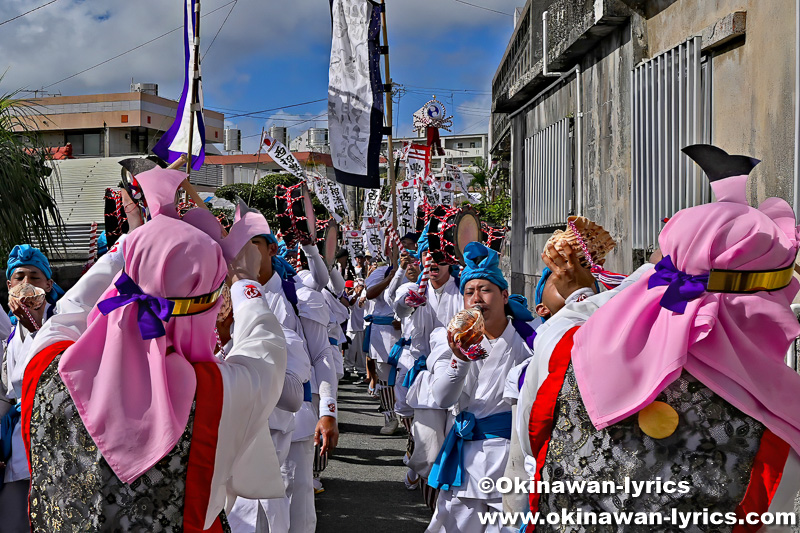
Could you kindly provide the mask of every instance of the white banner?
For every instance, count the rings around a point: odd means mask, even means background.
[[[455,185],[452,180],[445,176],[441,179],[440,179],[438,184],[440,200],[441,205],[448,206],[454,206]]]
[[[430,147],[419,145],[411,145],[410,149],[407,155],[406,174],[406,178],[410,180],[416,179],[423,180],[429,175]]]
[[[472,195],[469,191],[469,184],[465,173],[461,171],[460,167],[450,164],[445,164],[445,170],[447,175],[455,181],[470,201],[475,202],[479,201],[479,197]]]
[[[405,180],[398,183],[397,196],[398,207],[397,222],[398,222],[397,233],[401,238],[409,232],[416,232],[417,209],[418,201],[418,180]]]
[[[356,256],[362,254],[366,255],[364,245],[362,232],[358,230],[347,229],[344,234],[346,247],[349,253],[350,259],[354,267],[356,266]]]
[[[381,189],[366,189],[365,194],[363,216],[379,216],[380,212],[379,205],[380,207],[380,201]]]
[[[277,163],[283,168],[301,180],[306,180],[306,174],[304,170],[292,153],[284,144],[265,133],[263,142],[267,149],[267,154]]]
[[[377,217],[365,216],[362,221],[362,228],[364,243],[369,253],[375,262],[380,262],[384,261],[383,247],[384,247],[385,232],[384,228]]]

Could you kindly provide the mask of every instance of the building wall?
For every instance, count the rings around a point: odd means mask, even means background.
[[[792,203],[794,166],[795,31],[796,13],[795,0],[720,0],[697,2],[682,0],[666,7],[646,21],[649,52],[655,54],[675,46],[689,35],[698,34],[724,17],[736,11],[746,11],[746,36],[712,53],[712,142],[729,152],[750,155],[762,160],[749,183],[751,203],[757,203],[771,196],[779,196]]]
[[[793,0],[664,0],[626,3],[640,9],[631,12],[626,22],[599,40],[588,50],[575,55],[568,50],[569,36],[561,31],[557,16],[551,19],[551,61],[561,69],[576,62],[581,66],[583,117],[583,206],[579,212],[606,227],[620,244],[608,257],[606,269],[628,273],[643,260],[643,253],[632,250],[629,239],[631,220],[631,78],[633,69],[643,60],[673,48],[693,36],[705,34],[722,19],[738,11],[747,11],[745,35],[718,46],[711,45],[703,50],[711,65],[712,93],[712,142],[729,152],[751,155],[762,160],[750,181],[750,201],[754,204],[774,195],[792,202],[794,174],[795,25],[796,15]],[[525,177],[523,140],[575,111],[575,77],[570,77],[568,82],[556,88],[511,120],[512,216],[511,253],[512,289],[531,298],[543,266],[540,255],[553,228],[538,229],[524,228],[524,200],[519,193]],[[558,5],[570,4],[577,13],[585,2],[559,0]],[[534,29],[534,49],[541,47],[541,38]],[[552,82],[539,78],[537,91]]]

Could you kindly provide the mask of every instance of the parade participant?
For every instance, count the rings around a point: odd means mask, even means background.
[[[300,410],[291,415],[292,419],[283,431],[283,440],[290,442],[281,466],[286,488],[285,492],[288,505],[288,531],[313,531],[317,522],[314,507],[313,470],[315,443],[321,444],[320,453],[326,453],[334,448],[338,441],[338,430],[336,422],[336,393],[337,383],[333,356],[327,334],[329,317],[323,296],[303,283],[287,260],[279,256],[279,243],[273,234],[266,234],[253,239],[261,251],[262,259],[259,281],[265,281],[264,290],[270,294],[281,294],[292,305],[281,319],[282,323],[299,334],[304,341],[304,352],[310,362],[312,378],[306,387],[305,400]],[[274,523],[282,523],[281,517],[285,507],[280,501],[262,502],[271,527],[281,531]],[[255,516],[251,511],[247,516]],[[287,449],[282,445],[281,450]]]
[[[101,258],[58,303],[56,315],[41,329],[31,350],[35,354],[25,372],[22,421],[31,470],[31,522],[36,531],[157,530],[227,530],[224,509],[238,495],[271,498],[281,493],[279,467],[268,429],[268,418],[280,396],[286,368],[286,346],[280,327],[256,281],[260,256],[256,248],[245,244],[248,228],[239,226],[223,241],[218,221],[204,209],[191,223],[178,219],[173,205],[146,191],[152,219]],[[237,320],[231,351],[223,363],[213,356],[215,320],[222,302],[218,299],[225,277],[230,275],[233,312]],[[182,172],[158,169],[138,175],[140,183],[153,177],[155,188],[171,196],[185,176]]]
[[[281,468],[284,494],[278,498],[261,500],[238,498],[228,518],[233,533],[250,533],[264,529],[268,526],[270,531],[288,531],[290,524],[290,501],[285,489],[293,484],[290,474],[283,466],[288,457],[295,423],[295,415],[302,407],[311,390],[311,360],[306,349],[301,327],[291,302],[286,297],[284,279],[294,273],[294,269],[282,258],[277,255],[277,241],[271,233],[254,237],[251,241],[259,250],[261,257],[259,267],[258,280],[270,308],[278,320],[287,342],[287,366],[280,399],[269,420],[270,433]],[[252,212],[248,215],[263,218],[260,213]]]
[[[380,431],[381,435],[392,435],[397,430],[399,423],[394,410],[395,399],[394,388],[388,385],[390,373],[392,368],[389,363],[389,359],[392,348],[398,340],[398,334],[393,310],[384,298],[384,293],[393,280],[392,274],[396,269],[389,265],[375,268],[365,281],[367,299],[371,301],[371,309],[365,319],[367,325],[364,338],[364,351],[369,353],[370,357],[375,363],[375,370],[377,381],[376,391],[379,397],[381,409],[385,422]]]
[[[366,376],[366,367],[365,354],[363,350],[364,328],[364,315],[366,299],[363,295],[364,289],[363,278],[356,281],[349,280],[345,283],[350,284],[347,288],[350,314],[347,332],[351,340],[345,355],[345,361],[351,365],[353,369],[354,377],[362,378]]]
[[[450,264],[431,264],[425,305],[418,305],[411,301],[410,296],[420,292],[418,269],[408,258],[401,262],[401,268],[405,263],[408,282],[397,288],[392,304],[396,315],[402,319],[402,336],[397,346],[402,345],[402,354],[399,359],[395,389],[397,400],[395,405],[396,411],[408,433],[408,441],[404,464],[410,465],[415,450],[414,430],[415,408],[425,408],[417,400],[416,396],[408,398],[409,388],[419,373],[427,369],[426,362],[430,349],[430,336],[436,328],[447,326],[450,320],[463,306],[463,299],[456,278],[451,275]],[[421,475],[410,466],[404,480],[407,488],[412,489],[419,485]],[[421,259],[428,251],[427,226],[417,244],[417,258]],[[423,414],[422,426],[428,426],[430,423]],[[428,427],[421,427],[419,432],[426,433]],[[427,469],[423,469],[423,474],[427,476]],[[433,502],[433,497],[425,500]]]
[[[483,525],[477,513],[502,510],[501,494],[496,489],[488,492],[479,482],[484,478],[495,480],[502,476],[508,455],[512,421],[510,408],[503,398],[505,379],[510,369],[532,356],[531,349],[521,333],[526,330],[533,335],[532,316],[520,297],[509,298],[508,285],[500,270],[498,253],[475,241],[464,248],[465,267],[460,278],[460,289],[464,296],[464,309],[478,309],[484,323],[483,335],[475,335],[458,343],[449,328],[436,329],[432,339],[432,374],[430,386],[434,401],[441,408],[450,410],[448,417],[448,433],[430,472],[428,482],[431,487],[441,489],[437,499],[436,510],[427,532],[470,532],[499,531],[499,526]],[[485,352],[486,358],[474,359],[464,354],[473,354],[481,349]]]
[[[9,297],[9,305],[13,319],[5,315],[2,320],[13,326],[13,330],[2,336],[4,350],[2,362],[3,382],[5,386],[0,397],[8,408],[0,411],[0,418],[4,430],[0,436],[3,445],[0,454],[0,463],[6,463],[0,485],[0,515],[3,519],[2,531],[16,532],[30,531],[27,509],[27,498],[30,481],[30,475],[23,446],[22,431],[19,421],[22,393],[22,382],[30,348],[40,328],[53,314],[56,300],[64,293],[52,279],[52,269],[46,256],[38,249],[27,244],[14,246],[8,259],[6,272],[7,286],[11,295],[21,291],[29,293],[35,288],[41,290],[44,297]]]
[[[796,391],[800,388],[800,377],[783,362],[785,353],[800,331],[790,305],[800,286],[792,275],[798,244],[794,213],[785,201],[769,197],[756,210],[746,203],[746,179],[757,161],[743,156],[730,156],[714,146],[698,145],[683,150],[702,167],[712,182],[716,202],[682,210],[670,219],[659,236],[661,260],[592,314],[582,327],[567,330],[547,357],[529,368],[520,400],[520,414],[526,408],[530,418],[521,442],[526,454],[527,474],[541,481],[552,481],[551,473],[558,469],[562,481],[633,481],[685,481],[687,489],[677,492],[645,491],[637,497],[630,494],[532,494],[528,508],[541,512],[566,507],[596,512],[624,510],[665,514],[672,508],[730,513],[739,521],[749,513],[792,511],[800,482],[800,423]],[[535,531],[552,530],[542,524]],[[574,305],[584,305],[603,294]]]

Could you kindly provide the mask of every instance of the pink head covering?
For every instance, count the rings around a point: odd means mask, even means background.
[[[800,334],[800,325],[789,307],[800,285],[794,278],[785,289],[747,294],[700,291],[699,296],[686,302],[684,313],[674,312],[660,305],[668,286],[648,287],[650,278],[658,272],[651,271],[600,308],[575,335],[572,361],[583,400],[594,425],[600,429],[628,417],[652,402],[684,369],[732,405],[761,422],[800,453],[800,411],[796,394],[800,387],[800,377],[783,363],[790,343]],[[793,209],[778,197],[765,200],[757,209],[747,206],[745,194],[746,177],[757,161],[739,156],[730,156],[712,146],[694,146],[683,150],[703,167],[711,180],[717,202],[683,210],[670,219],[658,238],[663,256],[669,256],[677,269],[693,277],[708,274],[711,269],[734,270],[775,270],[794,264],[798,242]]]
[[[62,355],[59,371],[85,426],[105,459],[120,480],[129,484],[147,471],[175,447],[186,426],[196,390],[196,377],[191,363],[216,362],[213,352],[216,341],[214,330],[221,299],[211,309],[195,315],[170,317],[164,325],[166,334],[146,341],[140,331],[138,318],[139,302],[129,303],[104,315],[95,307],[89,314],[86,332]],[[241,238],[235,243],[222,241],[220,223],[207,211],[198,209],[186,220],[179,220],[171,200],[180,181],[174,171],[155,169],[138,176],[154,218],[131,233],[122,245],[125,262],[124,270],[115,280],[125,274],[148,296],[163,298],[186,298],[212,293],[222,285],[228,272],[226,258],[235,256],[247,240]],[[248,230],[238,229],[235,233],[255,235],[264,230],[262,225],[251,216]],[[100,302],[119,295],[118,287],[111,285],[100,298]]]

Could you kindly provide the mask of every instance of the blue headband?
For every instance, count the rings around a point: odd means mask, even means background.
[[[50,264],[48,260],[40,250],[27,244],[22,244],[14,247],[11,252],[8,259],[6,273],[6,278],[10,279],[14,271],[21,266],[31,266],[35,267],[41,271],[47,279],[52,279],[52,272]]]
[[[478,242],[472,242],[467,244],[464,250],[464,256],[465,266],[460,276],[460,293],[464,293],[466,283],[471,280],[476,279],[484,279],[493,283],[499,287],[501,291],[506,290],[508,285],[499,266],[499,254],[495,251]]]
[[[279,277],[283,280],[288,280],[292,278],[296,275],[296,271],[294,268],[285,258],[288,252],[287,248],[283,239],[279,242],[274,234],[268,233],[270,234],[262,234],[258,237],[262,237],[266,240],[267,244],[276,244],[280,248],[278,249],[279,255],[272,257],[272,266],[274,271],[278,273]]]
[[[547,280],[552,272],[548,267],[545,267],[542,272],[542,275],[536,286],[535,293],[535,306],[542,304],[543,300],[543,294],[547,281]],[[548,319],[545,317],[541,317],[543,323]]]

